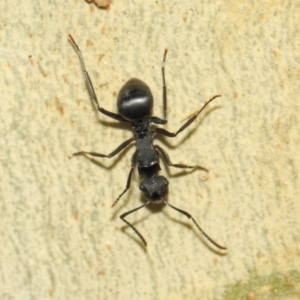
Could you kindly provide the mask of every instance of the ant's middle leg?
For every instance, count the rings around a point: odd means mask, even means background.
[[[72,158],[73,156],[84,155],[89,155],[97,157],[101,157],[110,158],[114,156],[127,147],[130,143],[134,141],[134,139],[133,137],[125,141],[116,148],[115,150],[108,154],[104,154],[93,152],[80,151],[72,154]]]
[[[130,138],[115,149],[114,151],[107,155],[94,152],[89,152],[81,151],[73,154],[72,156],[82,155],[86,155],[86,154],[97,157],[101,157],[110,158],[116,155],[133,141],[134,141],[134,138]],[[123,191],[113,203],[111,207],[115,206],[119,200],[126,192],[130,187],[131,181],[132,176],[134,168],[136,164],[137,155],[137,151],[133,154],[131,162],[131,168],[128,177],[125,189]]]
[[[173,167],[185,169],[186,168],[195,169],[199,169],[204,171],[209,172],[209,170],[201,166],[191,166],[183,164],[173,164],[170,159],[169,156],[166,151],[161,148],[160,146],[156,145],[154,145],[154,146],[162,156],[165,161],[168,165]]]
[[[181,132],[185,129],[191,124],[193,123],[198,116],[204,109],[207,105],[215,99],[221,96],[222,95],[215,95],[204,104],[200,110],[189,118],[175,133],[170,132],[162,128],[155,128],[155,133],[161,134],[168,137],[175,137]]]

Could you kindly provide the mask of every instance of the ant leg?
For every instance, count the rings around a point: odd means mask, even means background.
[[[227,248],[222,246],[217,243],[204,232],[195,220],[189,213],[174,206],[169,203],[165,200],[163,200],[164,203],[169,206],[173,209],[179,212],[187,217],[187,218],[192,219],[192,220],[201,233],[210,241],[213,245],[222,250],[226,250]]]
[[[180,168],[184,169],[187,168],[193,169],[193,168],[202,170],[208,172],[209,172],[209,170],[201,166],[191,166],[183,164],[173,164],[170,159],[169,156],[165,150],[163,149],[158,145],[154,145],[154,146],[163,157],[163,158],[168,165],[176,168]]]
[[[122,122],[128,122],[123,118],[119,115],[112,112],[106,110],[100,106],[95,92],[93,86],[92,82],[86,69],[82,53],[80,49],[71,35],[70,33],[69,36],[70,40],[76,51],[79,57],[81,65],[82,71],[83,71],[86,83],[91,96],[99,112],[100,112],[109,117]]]
[[[92,156],[101,157],[111,158],[112,157],[119,153],[120,151],[124,149],[133,141],[134,141],[134,138],[130,138],[115,149],[114,151],[107,155],[94,152],[89,152],[81,151],[73,154],[72,156],[82,155],[86,155],[87,154]],[[130,187],[131,181],[132,176],[133,172],[136,162],[137,155],[137,151],[133,154],[132,158],[131,167],[128,177],[126,186],[124,190],[123,191],[113,203],[111,207],[115,206],[119,200],[126,192]]]
[[[166,58],[168,50],[169,49],[165,49],[163,58],[162,69],[163,87],[163,106],[164,120],[167,121],[167,91],[166,87],[165,72],[165,66]]]
[[[137,156],[137,152],[136,150],[132,157],[131,162],[131,168],[128,177],[125,189],[123,191],[113,203],[111,207],[115,206],[119,200],[127,191],[130,187],[131,183],[131,180],[134,168],[136,164]]]
[[[114,156],[127,147],[130,143],[134,141],[134,139],[133,137],[125,141],[121,144],[113,151],[107,155],[106,154],[102,154],[94,152],[89,152],[83,151],[77,152],[71,155],[73,156],[71,157],[81,155],[86,155],[86,154],[97,157],[101,157],[110,158]]]
[[[126,216],[146,206],[152,201],[150,200],[144,204],[123,214],[120,217],[125,223],[133,229],[133,230],[139,237],[142,241],[145,247],[147,247],[147,243],[145,239],[137,229],[130,223],[125,219]]]
[[[194,122],[194,121],[198,116],[204,109],[207,105],[215,99],[221,96],[222,95],[215,95],[203,105],[201,109],[187,120],[185,124],[184,124],[174,133],[172,133],[162,128],[155,128],[155,133],[161,134],[166,136],[169,137],[174,137],[176,136],[185,129],[192,123]]]
[[[150,117],[150,121],[156,124],[166,124],[167,122],[167,93],[165,75],[165,63],[168,50],[169,49],[165,49],[163,59],[162,66],[162,70],[163,88],[163,119],[156,117]]]

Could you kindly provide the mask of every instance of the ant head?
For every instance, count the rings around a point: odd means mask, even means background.
[[[136,78],[132,78],[123,85],[119,92],[117,99],[117,105],[119,114],[126,120],[134,122],[146,119],[150,117],[152,111],[153,103],[153,97],[149,87],[142,81]]]
[[[166,178],[162,176],[154,176],[152,177],[143,179],[140,183],[140,189],[143,193],[147,199],[151,200],[154,202],[159,202],[165,198],[167,196],[168,192],[168,184],[169,184]]]

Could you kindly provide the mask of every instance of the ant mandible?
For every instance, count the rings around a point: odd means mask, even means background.
[[[130,79],[123,85],[118,94],[117,100],[118,114],[106,110],[100,106],[91,80],[87,71],[85,65],[81,50],[71,35],[69,35],[71,41],[79,57],[82,69],[89,92],[99,112],[117,121],[127,123],[131,125],[134,136],[120,144],[115,150],[106,155],[101,153],[81,151],[73,154],[73,156],[82,155],[90,155],[96,157],[112,158],[130,144],[135,141],[137,150],[134,153],[131,160],[131,168],[128,177],[125,189],[123,191],[113,203],[112,206],[116,205],[119,200],[127,191],[130,187],[133,170],[137,164],[140,177],[142,176],[139,187],[147,200],[143,205],[122,214],[120,217],[126,224],[132,228],[142,241],[146,248],[147,242],[140,232],[129,222],[124,218],[134,212],[153,203],[159,204],[163,203],[192,220],[201,233],[214,245],[219,249],[226,250],[226,248],[217,243],[205,233],[192,216],[187,212],[172,205],[166,200],[169,182],[165,177],[157,174],[161,169],[159,163],[160,154],[167,164],[172,167],[184,169],[189,168],[209,171],[205,168],[200,166],[191,166],[183,164],[173,164],[168,155],[160,146],[153,144],[153,137],[155,133],[169,137],[175,137],[192,123],[210,102],[221,96],[216,95],[206,102],[198,112],[194,114],[174,133],[168,131],[164,129],[151,126],[151,123],[162,125],[167,123],[167,96],[165,76],[165,65],[167,49],[165,49],[162,68],[163,88],[163,110],[164,118],[162,119],[151,115],[153,106],[153,97],[150,89],[147,84],[140,80],[135,78]]]

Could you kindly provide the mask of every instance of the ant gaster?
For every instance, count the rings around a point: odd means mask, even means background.
[[[139,174],[142,178],[139,187],[147,200],[143,205],[122,214],[120,217],[126,224],[132,228],[142,241],[146,248],[147,242],[140,232],[130,223],[125,219],[128,215],[152,203],[163,203],[191,219],[202,234],[214,245],[220,249],[225,250],[226,248],[220,245],[210,238],[200,227],[191,214],[172,205],[166,201],[169,182],[165,177],[157,174],[161,169],[159,163],[159,156],[161,155],[168,165],[173,167],[185,169],[186,168],[200,169],[205,171],[209,171],[201,166],[191,166],[183,164],[173,164],[168,155],[160,146],[153,144],[153,138],[154,134],[160,134],[169,137],[174,137],[189,126],[197,117],[202,112],[206,106],[220,95],[216,95],[206,102],[198,112],[193,114],[174,134],[164,129],[151,126],[151,123],[162,125],[167,123],[167,97],[165,79],[165,70],[164,66],[167,53],[167,48],[164,53],[162,69],[163,87],[163,107],[164,119],[151,116],[153,105],[153,97],[150,89],[147,84],[138,79],[133,78],[126,82],[121,89],[118,94],[117,100],[118,114],[106,110],[100,106],[90,78],[85,66],[84,60],[80,49],[71,35],[69,35],[71,41],[79,57],[86,83],[92,98],[99,112],[117,121],[128,123],[131,125],[134,136],[120,144],[116,149],[109,154],[81,151],[73,154],[73,156],[82,155],[87,155],[110,158],[114,156],[124,149],[130,144],[135,141],[137,150],[134,153],[131,160],[131,168],[128,177],[126,186],[123,191],[113,203],[112,206],[116,205],[119,200],[126,192],[130,188],[131,180],[134,168],[137,164]]]

